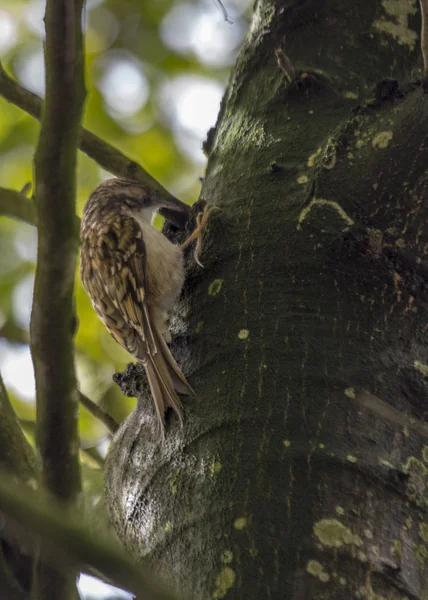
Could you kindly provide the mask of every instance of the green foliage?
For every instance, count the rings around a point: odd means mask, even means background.
[[[192,133],[177,121],[174,88],[170,86],[180,77],[198,76],[224,85],[236,52],[232,45],[228,58],[216,66],[198,59],[191,49],[172,50],[164,30],[166,16],[184,8],[196,19],[204,11],[212,12],[218,9],[208,0],[187,3],[164,0],[145,2],[138,0],[95,0],[88,3],[86,18],[86,85],[88,90],[84,126],[118,148],[125,154],[138,162],[177,196],[190,203],[196,200],[199,192],[199,177],[203,175],[203,155],[195,160],[195,141]],[[135,401],[123,397],[111,379],[113,373],[124,368],[129,358],[112,339],[97,318],[76,274],[76,302],[79,324],[76,340],[76,360],[80,387],[90,398],[99,403],[120,422],[132,409]],[[14,345],[28,343],[28,322],[31,294],[18,293],[25,279],[34,275],[35,262],[34,235],[28,226],[0,216],[0,367],[6,363]],[[0,57],[6,70],[23,85],[40,94],[43,89],[43,73],[40,68],[42,47],[41,18],[44,2],[33,1],[5,0],[0,11],[0,24],[8,23],[9,33],[0,44]],[[18,190],[32,180],[33,155],[40,125],[24,112],[0,98],[0,186]],[[90,192],[106,174],[88,157],[79,153],[77,211],[79,215]],[[6,372],[5,378],[9,386],[10,397],[28,438],[33,442],[34,402],[21,396],[19,385],[13,386]],[[106,428],[83,408],[80,412],[80,429],[83,447],[88,448],[106,440]],[[245,17],[241,15],[250,2],[243,0],[228,5],[236,16],[233,28],[222,20],[221,12],[217,11],[217,26],[223,35],[235,37],[235,48],[246,25]],[[116,99],[139,80],[141,98],[134,98],[135,110],[121,110],[126,103]],[[107,83],[118,64],[125,62],[134,69],[134,75],[114,81],[113,91],[106,92]],[[185,36],[193,18],[180,21]],[[186,139],[192,150],[186,149]],[[58,210],[62,204],[58,197]]]

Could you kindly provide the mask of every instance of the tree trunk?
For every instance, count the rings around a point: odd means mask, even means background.
[[[113,440],[107,466],[107,501],[118,535],[135,558],[148,556],[155,568],[188,598],[270,598],[275,599],[428,598],[426,563],[428,556],[428,447],[427,266],[428,98],[416,79],[422,64],[419,45],[420,15],[416,0],[258,0],[250,30],[231,77],[215,131],[210,132],[206,146],[210,154],[202,197],[221,209],[213,214],[202,258],[205,270],[193,265],[174,320],[174,352],[198,395],[185,400],[185,423],[182,431],[175,416],[169,414],[165,444],[160,438],[142,375],[133,367],[121,379],[124,390],[140,395],[138,406]]]

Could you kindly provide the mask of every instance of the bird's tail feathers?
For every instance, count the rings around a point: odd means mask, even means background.
[[[152,395],[160,428],[163,438],[164,436],[165,414],[168,407],[172,407],[177,414],[182,424],[182,405],[172,385],[171,379],[164,363],[158,352],[156,355],[149,355],[144,362],[148,380]]]
[[[162,355],[168,368],[174,389],[180,393],[186,395],[196,395],[193,389],[187,380],[173,357],[163,336],[157,329],[154,333],[156,340],[157,349]]]
[[[177,414],[182,424],[182,407],[181,402],[177,395],[176,391],[183,394],[194,394],[193,390],[181,371],[171,353],[162,335],[156,330],[154,334],[156,341],[157,352],[153,354],[149,354],[144,357],[143,363],[145,367],[161,430],[163,436],[166,410],[171,407]]]

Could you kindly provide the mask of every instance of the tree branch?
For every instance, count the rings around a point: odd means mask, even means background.
[[[97,404],[80,391],[79,394],[79,400],[82,405],[96,418],[103,423],[108,430],[113,434],[116,432],[119,426],[115,419],[105,411]]]
[[[5,322],[0,328],[0,338],[6,338],[9,342],[13,343],[22,344],[29,344],[29,338],[28,331],[21,327],[17,325],[13,322],[12,318],[8,318]]]
[[[35,481],[38,477],[36,458],[33,450],[27,441],[10,401],[0,373],[0,470],[5,473],[5,481],[10,480],[11,476],[26,482]],[[21,550],[24,540],[24,536],[19,536],[15,543],[8,544],[3,536],[4,532],[2,526],[1,531],[0,556],[0,597],[15,597],[13,590],[17,590],[23,587],[23,583],[31,577],[31,563]]]
[[[34,161],[35,169],[35,188],[38,230],[38,253],[30,331],[30,341],[36,380],[37,410],[37,441],[42,467],[42,480],[47,490],[55,497],[70,505],[75,503],[81,491],[80,471],[78,457],[78,394],[74,365],[74,316],[73,295],[77,250],[75,223],[76,163],[80,126],[85,98],[83,38],[81,25],[84,0],[47,0],[45,18],[46,39],[45,43],[46,99]],[[64,574],[48,568],[40,563],[35,571],[34,594],[37,598],[58,598],[65,600],[76,597],[75,579],[77,574],[72,569]],[[46,548],[42,548],[42,560]]]
[[[98,537],[91,535],[89,525],[82,521],[82,517],[74,516],[56,503],[48,505],[38,493],[31,489],[15,483],[0,475],[0,507],[4,515],[30,534],[36,535],[48,543],[50,548],[71,563],[77,564],[80,571],[99,576],[109,582],[131,591],[144,600],[173,600],[174,596],[160,584],[155,582],[144,565],[135,565],[124,553],[115,538],[102,531]],[[54,561],[56,557],[51,555],[48,560]],[[49,598],[58,598],[58,596],[49,596]],[[64,570],[66,566],[62,560]]]
[[[109,431],[113,434],[117,431],[119,425],[115,419],[83,393],[79,391],[79,402],[97,419],[102,422]],[[4,337],[13,342],[28,344],[28,335],[26,331],[16,326],[10,321],[0,328],[0,337]],[[0,422],[0,465],[2,461],[1,450],[10,448],[13,452],[13,445],[9,443],[2,443],[2,426],[8,431],[8,425],[6,421]],[[3,414],[3,399],[1,378],[0,374],[0,414]],[[19,468],[16,472],[20,472]]]
[[[426,79],[428,75],[428,0],[420,0],[421,20],[421,51],[423,58],[423,78]]]
[[[53,494],[67,501],[73,501],[80,491],[79,471],[75,453],[69,451],[74,444],[77,449],[77,407],[78,395],[74,370],[73,343],[74,310],[72,301],[77,250],[75,227],[76,149],[85,95],[83,75],[83,57],[81,23],[82,0],[72,0],[70,10],[62,1],[48,0],[45,17],[46,29],[46,104],[35,156],[36,201],[39,235],[37,265],[30,331],[30,338],[36,378],[38,422],[38,444],[42,459],[44,483]]]
[[[25,195],[24,193],[9,189],[0,187],[0,215],[5,216],[12,217],[34,226],[36,223],[36,208],[34,202]]]
[[[100,138],[83,127],[80,132],[79,148],[107,171],[119,177],[133,179],[140,182],[156,193],[169,204],[170,208],[161,208],[160,213],[178,227],[183,228],[188,218],[189,207],[179,200],[166,189],[136,162],[125,156],[121,151],[105,142]],[[7,74],[0,61],[0,95],[6,100],[14,104],[35,118],[40,120],[43,108],[43,102],[41,98],[22,87]]]
[[[5,386],[0,373],[0,467],[4,470],[9,471],[18,476],[25,481],[36,478],[37,474],[36,459],[33,450],[27,441],[9,399]]]

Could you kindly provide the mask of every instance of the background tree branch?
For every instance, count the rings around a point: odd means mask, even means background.
[[[173,207],[177,207],[177,211],[162,207],[159,212],[178,227],[183,228],[188,218],[189,207],[174,196],[136,162],[125,156],[121,151],[107,143],[97,136],[86,129],[81,128],[79,142],[80,149],[107,171],[119,177],[137,180],[164,199]],[[14,104],[38,120],[42,119],[43,103],[41,98],[21,86],[8,75],[0,61],[0,95],[6,100]]]
[[[3,475],[4,484],[13,477],[27,483],[34,482],[38,479],[38,473],[35,454],[25,437],[17,417],[10,402],[3,380],[0,373],[0,470]],[[20,598],[26,587],[30,585],[32,564],[28,557],[21,551],[26,544],[26,537],[24,532],[16,537],[13,544],[3,538],[3,526],[0,547],[0,597],[13,599]]]
[[[114,418],[105,411],[97,404],[80,391],[79,393],[79,402],[96,418],[103,423],[108,430],[113,434],[117,431],[119,425]]]
[[[77,252],[75,220],[76,170],[78,138],[86,93],[84,82],[84,57],[82,27],[83,0],[47,0],[45,18],[46,39],[45,43],[46,99],[35,157],[35,188],[38,230],[38,252],[30,330],[30,342],[36,381],[37,411],[37,426],[36,435],[42,470],[42,482],[51,495],[72,506],[81,494],[77,423],[79,394],[77,389],[74,365],[74,336],[75,322],[73,294]],[[63,574],[39,562],[33,586],[34,598],[59,598],[63,600],[76,597],[76,572],[72,569]],[[42,562],[45,548],[41,548]]]
[[[1,416],[0,423],[0,468],[11,472],[18,476],[25,481],[37,477],[37,471],[35,455],[33,450],[25,437],[16,414],[11,404],[2,378],[0,373],[0,412]]]
[[[37,536],[49,544],[49,551],[46,558],[50,563],[60,567],[64,573],[70,568],[70,564],[78,565],[79,570],[100,577],[109,583],[117,585],[138,594],[142,600],[174,600],[174,595],[160,583],[156,582],[150,574],[147,565],[136,565],[122,550],[116,538],[103,531],[99,531],[97,536],[93,535],[88,524],[81,515],[74,515],[57,503],[53,502],[48,505],[38,493],[31,489],[15,483],[5,483],[5,477],[0,477],[0,508],[7,520],[11,520],[21,529],[28,531],[33,537]],[[59,596],[49,597],[45,596],[44,600],[52,598],[56,600]]]
[[[25,194],[8,188],[0,187],[0,215],[14,218],[34,226],[36,223],[36,208],[33,200],[28,198]]]

